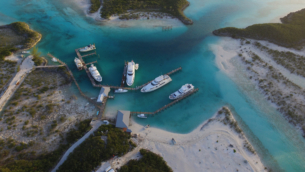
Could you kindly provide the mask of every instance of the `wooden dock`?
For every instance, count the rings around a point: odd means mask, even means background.
[[[127,71],[127,64],[125,61],[125,64],[122,78],[120,86],[114,86],[106,85],[96,84],[95,80],[94,79],[91,75],[90,71],[89,71],[87,66],[85,65],[83,67],[87,74],[94,88],[95,87],[109,87],[113,89],[119,89],[134,90],[138,90],[140,89],[152,81],[154,80],[152,80],[140,86],[138,86],[134,88],[128,87],[124,87],[126,79]],[[75,49],[76,54],[83,64],[85,64],[84,59],[83,61],[83,57],[91,56],[92,55],[96,55],[96,52],[82,56],[81,55],[79,51],[79,49]],[[176,69],[175,69],[165,75],[171,75],[183,69],[180,67]]]
[[[182,97],[175,100],[168,104],[153,112],[130,112],[132,116],[133,113],[133,115],[142,114],[150,115],[154,115],[163,111],[177,103],[182,100],[197,92],[199,89],[197,88],[192,91],[188,93]]]
[[[62,67],[65,65],[49,65],[45,66],[36,66],[33,68],[55,68]]]
[[[85,98],[96,107],[99,109],[99,117],[104,115],[105,105],[107,101],[107,96],[105,101],[105,99],[104,97],[104,103],[101,107],[97,102],[93,101],[90,97],[86,96],[82,91],[71,71],[66,63],[63,62],[55,57],[49,53],[48,56],[49,56],[58,60],[58,62],[62,64],[64,66],[65,66],[74,82],[78,89],[81,95]],[[100,115],[101,114],[103,115]]]
[[[85,66],[92,64],[97,63],[97,61],[92,61],[94,62],[90,62],[84,65],[87,65]]]

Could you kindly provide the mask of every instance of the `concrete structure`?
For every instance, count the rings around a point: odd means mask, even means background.
[[[127,132],[131,133],[131,131],[129,128],[128,130],[130,118],[130,111],[127,111],[119,110],[117,114],[116,123],[116,127],[119,128],[123,129],[126,133]]]
[[[99,94],[97,101],[99,103],[103,103],[104,97],[108,97],[108,95],[110,91],[110,87],[102,87]]]

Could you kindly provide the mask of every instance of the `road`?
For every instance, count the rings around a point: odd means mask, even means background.
[[[12,97],[14,93],[23,80],[26,75],[33,69],[34,63],[32,60],[32,56],[28,56],[22,63],[20,66],[20,71],[18,72],[17,73],[10,83],[7,89],[1,97],[0,100],[0,112],[5,105],[7,101],[8,100]],[[20,82],[20,84],[18,85],[15,84],[18,82]]]
[[[95,122],[97,123],[93,124],[93,128],[80,139],[69,148],[65,153],[59,162],[56,166],[52,171],[52,172],[56,172],[56,171],[65,161],[71,152],[73,152],[76,147],[77,147],[84,141],[96,130],[104,123],[101,121],[97,121]]]

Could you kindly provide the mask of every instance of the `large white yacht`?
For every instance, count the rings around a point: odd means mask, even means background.
[[[78,69],[81,70],[83,67],[83,65],[80,60],[76,57],[75,57],[74,61]]]
[[[96,81],[101,82],[102,80],[102,78],[96,67],[92,64],[91,65],[89,68],[89,70],[91,74]]]
[[[169,96],[169,100],[170,99],[172,100],[177,99],[188,93],[193,90],[194,90],[194,86],[191,84],[186,84],[184,85],[177,91],[173,93]]]
[[[172,79],[167,75],[162,75],[156,78],[151,82],[141,89],[141,92],[150,92],[160,88],[172,81]]]
[[[89,45],[79,49],[80,52],[86,52],[91,51],[96,49],[95,45],[93,44],[91,44]]]
[[[126,82],[128,86],[132,86],[134,82],[135,77],[135,73],[136,65],[134,61],[130,61],[132,62],[128,62],[127,71]]]

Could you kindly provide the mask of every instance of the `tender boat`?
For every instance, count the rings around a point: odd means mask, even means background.
[[[76,57],[75,57],[74,61],[78,69],[81,70],[83,67],[83,65],[81,61]]]
[[[162,75],[156,78],[151,82],[145,86],[141,89],[141,92],[145,93],[146,92],[150,92],[160,88],[172,81],[172,79],[167,75]]]
[[[30,54],[30,51],[22,51],[23,54]]]
[[[143,114],[140,114],[136,116],[139,118],[146,118],[148,117]]]
[[[118,89],[114,91],[116,92],[114,93],[124,93],[128,92],[128,90],[122,89]]]
[[[93,44],[91,44],[87,46],[79,49],[80,52],[86,52],[91,51],[96,49],[95,45]]]
[[[184,85],[177,91],[173,93],[169,96],[169,100],[170,99],[172,100],[177,99],[190,92],[193,90],[194,90],[194,86],[191,84],[186,84]]]
[[[102,78],[96,67],[92,64],[91,65],[89,68],[89,70],[94,79],[98,82],[101,82],[102,80]]]
[[[132,86],[134,82],[135,76],[135,70],[136,64],[132,61],[130,62],[128,62],[127,71],[126,82],[128,86]]]
[[[54,62],[58,62],[59,61],[55,58],[52,58],[53,63]]]

